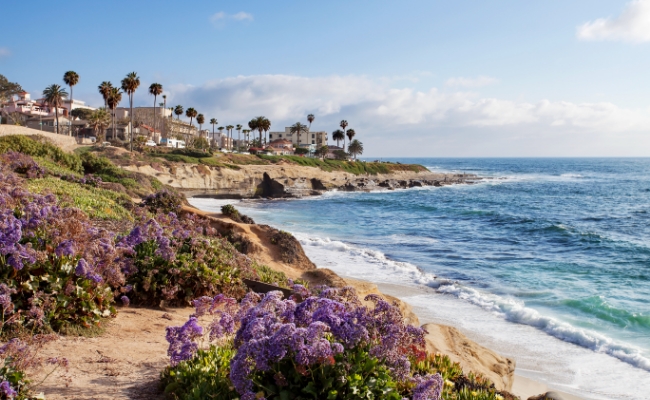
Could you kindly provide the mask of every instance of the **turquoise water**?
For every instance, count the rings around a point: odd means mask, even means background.
[[[593,352],[609,356],[645,373],[650,369],[650,159],[402,159],[398,161],[419,163],[434,171],[461,171],[489,178],[475,185],[370,193],[330,193],[321,197],[303,200],[249,202],[238,205],[258,220],[294,232],[313,256],[339,272],[379,282],[399,283],[431,287],[439,294],[468,303],[510,322],[529,326],[542,333]],[[337,260],[350,260],[346,267],[337,266]]]

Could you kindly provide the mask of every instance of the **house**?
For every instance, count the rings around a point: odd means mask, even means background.
[[[265,150],[273,155],[293,155],[294,153],[293,147],[289,148],[283,147],[278,147],[268,146]]]
[[[294,146],[292,142],[288,140],[284,139],[278,139],[271,141],[269,144],[270,147],[279,148],[289,149],[293,150]]]
[[[341,147],[333,145],[328,145],[328,152],[325,157],[325,158],[332,159],[337,159],[336,152],[341,151],[345,152],[343,151],[345,150]]]
[[[157,143],[159,143],[161,138],[161,131],[150,126],[145,124],[140,124],[136,129],[134,133],[138,134],[142,136],[146,136],[149,139],[151,139]]]
[[[321,131],[316,131],[312,132],[308,130],[307,132],[301,132],[300,135],[300,144],[313,144],[319,147],[327,145],[327,132]],[[298,144],[298,139],[299,135],[296,133],[291,133],[291,127],[285,127],[284,132],[269,132],[269,140],[272,141],[280,139],[284,139],[289,141],[293,144],[297,146]]]
[[[26,120],[26,126],[31,129],[40,130],[48,132],[56,133],[56,125],[57,123],[56,116],[39,116],[37,117],[32,117]],[[66,117],[59,115],[58,121],[59,127],[59,134],[70,135],[72,130],[73,125],[71,120]],[[85,125],[85,122],[81,122],[81,125]]]
[[[231,149],[233,148],[233,142],[232,138],[229,137],[224,134],[225,135],[221,135],[219,146],[220,148]]]
[[[4,115],[8,114],[17,113],[22,114],[28,117],[35,116],[48,116],[55,115],[55,111],[54,108],[48,106],[42,99],[36,100],[32,100],[30,95],[28,92],[24,91],[17,95],[17,99],[13,97],[7,102],[3,104],[2,111]],[[68,114],[67,109],[61,106],[58,111],[60,116],[67,116]]]
[[[67,110],[68,114],[74,109],[85,109],[93,111],[97,109],[86,105],[85,102],[80,100],[74,99],[72,101],[69,99],[65,99],[63,102],[63,107]]]
[[[112,138],[118,138],[122,140],[126,140],[129,138],[130,126],[130,122],[126,123],[116,123],[115,127],[111,126],[106,129],[106,139]]]

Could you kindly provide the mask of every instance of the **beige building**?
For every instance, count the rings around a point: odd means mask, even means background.
[[[298,133],[291,133],[291,128],[286,126],[284,132],[269,132],[269,141],[272,141],[280,139],[284,139],[292,142],[297,148],[299,143],[302,145],[309,144],[313,144],[319,147],[327,145],[328,136],[327,132],[321,131],[316,131],[300,132],[300,140],[298,141]]]

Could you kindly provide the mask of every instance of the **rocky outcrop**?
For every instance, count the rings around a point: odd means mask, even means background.
[[[122,168],[154,176],[163,183],[180,190],[188,197],[241,198],[253,198],[257,197],[276,198],[301,197],[321,194],[327,190],[358,191],[391,190],[425,186],[441,186],[460,183],[471,183],[479,179],[474,176],[459,174],[443,174],[439,173],[402,171],[389,174],[365,175],[357,175],[340,171],[327,172],[317,168],[282,163],[271,165],[243,165],[235,168],[219,167],[191,164],[178,164],[168,167],[157,165],[131,165]]]

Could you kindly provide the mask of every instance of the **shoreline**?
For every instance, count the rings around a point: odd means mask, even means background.
[[[528,353],[526,362],[522,364],[518,363],[518,368],[515,372],[516,378],[512,392],[520,395],[525,399],[532,395],[537,395],[550,390],[561,394],[567,399],[599,399],[612,398],[602,393],[610,393],[610,396],[616,393],[615,386],[610,386],[610,391],[596,388],[588,392],[583,391],[588,385],[579,389],[580,379],[573,384],[571,377],[573,373],[569,368],[574,356],[581,357],[585,359],[597,359],[609,363],[621,362],[608,356],[556,338],[531,326],[501,319],[503,325],[514,325],[518,331],[529,331],[536,332],[535,344],[539,338],[546,345],[552,342],[557,343],[560,349],[567,350],[566,356],[562,353],[551,355],[540,353],[534,354],[539,357],[535,360]],[[512,357],[517,355],[507,351],[508,345],[496,343],[494,339],[482,334],[479,330],[472,330],[460,323],[467,315],[456,321],[437,318],[432,313],[410,301],[415,292],[430,294],[436,294],[435,289],[420,285],[399,284],[395,286],[352,274],[349,278],[365,281],[377,285],[382,293],[397,297],[409,304],[422,323],[431,322],[446,324],[458,328],[472,340],[508,357]],[[537,369],[532,366],[536,363],[550,362],[569,374],[564,380],[559,370],[556,374],[547,375],[543,369]],[[303,246],[308,256],[320,267],[331,268],[343,278],[348,279],[347,274],[333,266],[336,262],[319,263],[309,252],[310,247],[303,242]],[[484,310],[466,302],[461,302],[463,307],[474,308],[487,314]],[[439,293],[438,296],[446,296],[452,302],[458,303],[459,299],[444,295]],[[575,370],[580,375],[580,370]],[[623,368],[628,367],[626,363]]]

